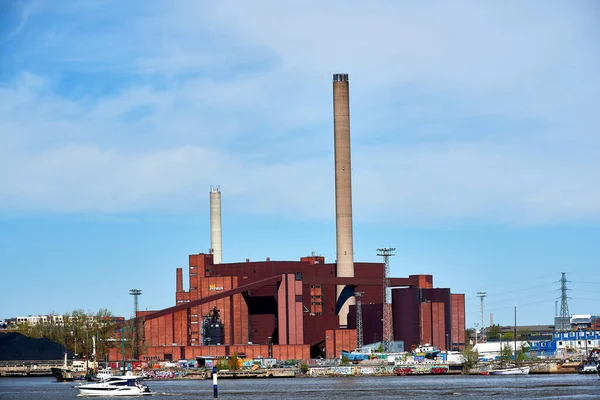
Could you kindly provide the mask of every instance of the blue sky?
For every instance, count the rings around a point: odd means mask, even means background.
[[[391,266],[392,275],[433,274],[435,286],[466,294],[468,327],[480,321],[478,292],[486,291],[486,325],[491,312],[496,323],[512,324],[513,304],[517,304],[520,324],[552,324],[561,273],[567,271],[570,313],[600,314],[598,263],[600,256],[600,144],[598,106],[600,102],[600,6],[595,1],[417,2],[290,2],[116,1],[1,1],[0,5],[0,246],[2,278],[0,317],[105,308],[125,317],[132,314],[131,288],[143,289],[140,309],[160,309],[174,304],[175,267],[187,268],[187,256],[209,249],[208,186],[219,184],[223,195],[223,257],[225,262],[266,259],[295,260],[314,251],[335,260],[332,100],[332,73],[350,74],[355,254],[356,261],[377,261],[376,247],[397,247]]]

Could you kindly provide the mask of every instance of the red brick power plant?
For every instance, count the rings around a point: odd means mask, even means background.
[[[312,358],[320,356],[330,358],[340,357],[342,349],[353,350],[356,346],[356,312],[353,293],[362,292],[363,337],[366,343],[381,341],[383,336],[382,314],[384,263],[354,262],[353,253],[349,99],[348,74],[335,74],[333,78],[336,216],[336,245],[337,263],[326,263],[324,257],[314,255],[303,257],[298,261],[251,261],[222,264],[221,231],[221,193],[218,187],[210,187],[211,252],[189,255],[189,287],[184,291],[183,268],[176,268],[176,305],[159,311],[138,312],[144,325],[142,359],[190,359],[200,356],[229,356],[236,353],[248,357],[271,357],[283,360]],[[404,341],[405,348],[429,342],[442,350],[459,347],[465,342],[465,313],[464,294],[450,294],[450,289],[433,288],[433,277],[429,275],[411,275],[407,278],[390,278],[392,294],[393,339]]]

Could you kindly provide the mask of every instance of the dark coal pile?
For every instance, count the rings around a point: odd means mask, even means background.
[[[49,339],[44,338],[40,339],[31,338],[15,332],[8,332],[6,333],[0,333],[0,360],[4,361],[13,360],[59,360],[64,358],[64,353],[66,350],[63,346]],[[68,357],[72,358],[73,354],[67,350]]]

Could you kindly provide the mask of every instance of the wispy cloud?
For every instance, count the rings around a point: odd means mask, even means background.
[[[552,223],[600,218],[600,191],[595,181],[600,174],[600,141],[596,132],[599,120],[593,108],[600,101],[599,52],[594,42],[599,28],[594,2],[571,5],[564,3],[418,3],[377,2],[367,7],[360,2],[328,3],[267,2],[206,4],[195,2],[109,2],[70,3],[63,8],[37,8],[11,40],[21,40],[19,54],[10,64],[14,73],[4,80],[0,93],[0,208],[5,212],[126,212],[134,210],[192,210],[195,197],[204,198],[206,186],[219,182],[239,212],[274,213],[292,217],[331,218],[333,206],[331,99],[331,73],[350,72],[351,84],[355,216],[360,219],[398,221],[409,224],[432,224],[464,218],[516,223]]]

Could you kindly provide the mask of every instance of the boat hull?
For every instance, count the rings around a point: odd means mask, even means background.
[[[101,382],[80,385],[75,387],[79,392],[79,396],[104,396],[108,397],[119,396],[135,396],[148,395],[152,394],[148,386],[143,383],[143,378],[138,376],[128,375],[126,376],[112,376]]]
[[[394,368],[394,372],[397,376],[414,375],[443,374],[447,374],[449,369],[447,365],[432,365],[416,364],[414,365],[399,365]]]
[[[52,367],[51,372],[53,376],[56,380],[57,382],[72,381],[74,380],[74,375],[73,371],[69,370],[69,369]]]
[[[529,367],[516,367],[514,368],[510,368],[488,371],[492,375],[528,375],[530,370]]]
[[[133,390],[124,389],[105,390],[105,391],[94,389],[83,389],[79,388],[79,395],[82,396],[132,396],[150,395],[153,394],[149,391]]]

